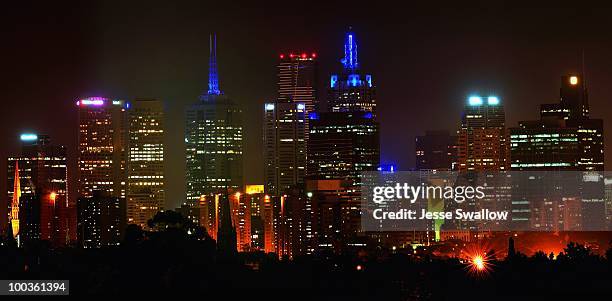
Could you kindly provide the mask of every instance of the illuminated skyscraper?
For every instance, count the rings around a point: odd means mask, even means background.
[[[359,64],[356,38],[353,33],[347,33],[344,48],[344,57],[341,61],[343,65],[343,71],[339,74],[333,74],[330,79],[330,86],[328,94],[328,109],[333,112],[360,111],[372,112],[376,117],[376,92],[373,80],[372,75],[362,72]]]
[[[164,183],[164,115],[162,103],[158,100],[138,99],[132,103],[129,113],[129,144],[127,214],[128,223],[139,225],[144,228],[149,220],[159,211],[164,209],[165,196]]]
[[[379,125],[374,119],[371,112],[333,112],[310,114],[310,139],[308,143],[308,177],[312,179],[336,179],[348,181],[356,190],[362,184],[361,177],[363,172],[376,171],[380,164],[380,148]]]
[[[519,122],[519,127],[510,129],[511,159],[511,170],[578,170],[578,164],[580,156],[578,138],[578,132],[576,128],[567,127],[565,120],[561,119],[543,118],[541,120],[525,121]]]
[[[230,196],[230,206],[232,218],[232,223],[236,232],[237,250],[241,252],[251,251],[251,200],[246,193],[237,192]]]
[[[605,228],[605,220],[604,181],[603,177],[604,161],[603,120],[590,118],[586,83],[583,76],[574,74],[561,76],[560,98],[558,103],[542,104],[540,110],[541,118],[537,120],[519,122],[519,128],[511,128],[511,170],[536,171],[585,171],[579,185],[574,184],[560,185],[559,195],[553,196],[547,191],[543,192],[541,198],[546,198],[549,202],[532,202],[518,198],[513,203],[513,210],[519,210],[524,214],[513,216],[513,220],[531,221],[531,228],[535,224],[539,229],[562,230],[601,230]],[[550,176],[533,179],[542,182],[549,180]]]
[[[302,103],[305,105],[307,114],[316,110],[318,105],[317,93],[316,89],[317,81],[317,57],[315,53],[310,54],[303,53],[299,54],[281,54],[278,69],[278,102],[283,102]]]
[[[278,196],[286,189],[292,186],[303,182],[306,172],[306,106],[302,103],[296,103],[277,102],[264,104],[264,131],[265,189],[266,193],[274,196]]]
[[[243,185],[243,134],[242,109],[233,101],[222,93],[219,88],[216,57],[216,38],[211,35],[210,56],[209,85],[208,91],[200,97],[200,102],[189,107],[186,113],[186,132],[185,136],[186,150],[186,194],[187,202],[192,205],[197,204],[201,196],[232,191],[238,191]]]
[[[52,145],[48,136],[29,133],[21,135],[22,150],[20,156],[8,158],[8,180],[10,189],[7,194],[12,201],[11,215],[13,235],[20,234],[22,242],[33,239],[40,239],[50,241],[54,247],[63,245],[69,240],[67,236],[70,229],[74,230],[68,211],[66,153],[66,147]]]
[[[78,143],[79,195],[86,198],[93,196],[93,191],[103,191],[112,196],[126,198],[127,167],[128,116],[127,111],[129,104],[121,100],[113,100],[101,97],[90,97],[78,101],[79,127]]]
[[[498,97],[490,96],[485,98],[478,96],[470,96],[465,106],[463,114],[461,127],[458,133],[458,171],[499,171],[508,170],[510,166],[508,137],[505,125],[505,113],[504,106]]]

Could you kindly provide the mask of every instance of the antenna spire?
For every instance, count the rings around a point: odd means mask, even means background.
[[[209,43],[210,47],[209,65],[209,77],[208,88],[207,95],[220,95],[221,93],[219,86],[218,71],[217,67],[216,42],[216,34],[211,34]]]
[[[357,45],[355,36],[352,32],[352,28],[349,27],[349,31],[346,35],[346,38],[344,48],[344,57],[341,61],[345,69],[352,71],[358,69],[358,58]]]

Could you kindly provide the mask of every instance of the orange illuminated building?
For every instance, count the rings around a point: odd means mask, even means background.
[[[247,194],[236,192],[231,198],[230,207],[232,214],[232,223],[236,231],[237,245],[237,251],[242,252],[249,251],[251,247],[251,203]]]
[[[504,106],[497,97],[493,96],[486,97],[474,96],[470,96],[464,109],[461,128],[458,132],[458,171],[500,171],[509,170],[510,164],[509,138],[505,125],[505,113]]]

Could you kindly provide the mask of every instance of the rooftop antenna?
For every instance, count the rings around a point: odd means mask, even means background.
[[[354,34],[352,31],[352,27],[349,27],[349,31],[347,32],[346,37],[344,48],[344,57],[341,61],[344,66],[344,68],[353,71],[358,69],[358,56],[356,39]]]
[[[209,40],[210,55],[209,58],[209,75],[208,88],[207,95],[218,95],[222,94],[219,88],[219,84],[217,64],[216,44],[216,34],[211,34]]]

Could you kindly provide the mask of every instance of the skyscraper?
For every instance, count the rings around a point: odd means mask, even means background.
[[[266,103],[264,106],[264,149],[265,171],[264,177],[266,193],[275,196],[279,196],[285,190],[292,186],[303,182],[306,172],[306,107],[304,103],[275,102],[277,103]]]
[[[216,37],[211,35],[210,42],[210,50],[209,83],[207,92],[200,96],[200,102],[189,107],[186,113],[186,132],[185,136],[186,150],[186,194],[187,202],[193,205],[197,204],[201,196],[217,193],[226,193],[230,190],[237,191],[243,186],[243,135],[242,110],[236,103],[222,93],[219,87],[216,56]]]
[[[77,216],[78,240],[80,245],[85,248],[98,248],[108,246],[116,246],[121,243],[126,226],[126,202],[124,198],[110,196],[106,191],[95,190],[91,197],[82,197],[77,200]]]
[[[127,213],[128,223],[146,227],[147,221],[153,217],[157,212],[164,209],[165,196],[164,183],[164,115],[162,103],[158,100],[146,99],[137,99],[132,104],[129,113],[129,143]]]
[[[285,103],[302,103],[305,105],[307,114],[318,109],[318,103],[316,87],[317,85],[317,57],[316,53],[308,54],[307,53],[295,54],[281,54],[278,69],[278,102]]]
[[[353,187],[361,186],[361,177],[363,172],[376,171],[380,164],[380,158],[379,125],[376,119],[376,99],[372,76],[361,71],[358,55],[356,38],[354,34],[349,32],[346,36],[344,47],[344,57],[341,61],[343,68],[340,74],[332,74],[330,78],[330,86],[328,92],[328,112],[319,112],[310,116],[310,134],[313,140],[308,142],[308,178],[313,179],[337,179],[349,181]]]
[[[332,75],[330,79],[330,87],[328,91],[328,109],[333,112],[360,111],[372,112],[376,117],[376,92],[372,76],[361,71],[358,57],[357,44],[355,35],[351,32],[347,33],[344,48],[344,57],[341,61],[344,67],[341,73]]]
[[[22,240],[39,239],[50,241],[54,247],[66,244],[69,229],[74,228],[68,213],[66,153],[66,147],[53,145],[48,136],[28,133],[20,136],[22,146],[21,155],[8,158],[8,180],[10,189],[8,193],[9,199],[12,199],[11,210],[12,231],[14,235],[22,234]]]
[[[305,53],[297,54],[281,54],[277,73],[278,88],[276,101],[264,104],[264,131],[265,189],[266,193],[277,196],[290,187],[303,182],[306,171],[306,145],[308,138],[309,121],[307,117],[319,107],[316,88],[317,80],[317,61],[315,53],[309,54]]]
[[[549,191],[538,192],[541,200],[546,198],[547,202],[539,201],[534,202],[526,198],[515,198],[512,209],[523,213],[513,215],[513,220],[518,220],[524,223],[530,222],[529,227],[541,229],[560,230],[601,230],[605,228],[604,178],[603,180],[604,161],[603,120],[589,118],[588,92],[584,76],[575,74],[561,76],[561,83],[559,103],[542,104],[540,110],[540,119],[520,122],[519,127],[510,129],[512,170],[531,171],[584,171],[584,174],[574,174],[579,178],[576,183],[554,184],[559,187],[552,196]],[[540,177],[533,177],[531,182],[538,181],[533,187],[544,187],[543,183],[549,183],[552,177],[547,174]]]
[[[77,102],[79,118],[78,153],[79,185],[78,189],[80,197],[91,197],[96,190],[103,191],[112,196],[126,198],[127,168],[128,115],[127,111],[129,104],[121,100],[113,100],[101,97],[91,97],[82,99]]]
[[[497,96],[490,96],[485,98],[478,96],[470,96],[464,108],[461,127],[458,133],[458,171],[499,171],[508,170],[510,166],[508,137],[505,125],[505,114],[504,105]]]
[[[309,117],[311,122],[310,133],[310,139],[308,143],[308,177],[312,179],[335,179],[348,181],[355,189],[362,184],[361,177],[363,172],[376,171],[380,162],[380,148],[379,125],[374,119],[371,112],[355,111],[357,112],[330,112],[313,114]]]

